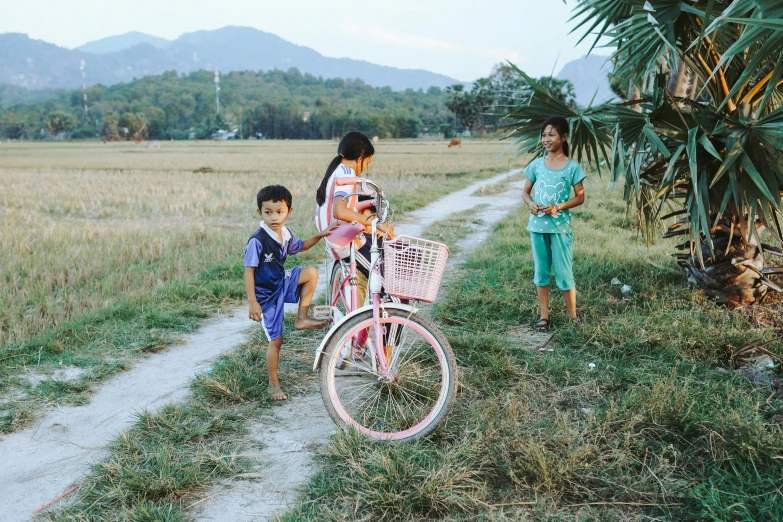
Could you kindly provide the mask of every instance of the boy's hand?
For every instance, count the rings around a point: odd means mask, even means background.
[[[254,321],[259,322],[262,320],[262,309],[259,303],[256,301],[250,303],[249,312],[249,318]]]
[[[320,233],[319,237],[323,238],[326,237],[331,234],[332,231],[339,227],[341,223],[337,221],[333,221],[331,225],[325,230]]]

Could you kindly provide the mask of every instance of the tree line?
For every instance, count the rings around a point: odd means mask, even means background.
[[[120,140],[209,138],[222,129],[233,133],[238,140],[259,137],[274,139],[331,139],[352,130],[384,138],[412,138],[424,133],[450,136],[465,130],[492,132],[514,105],[524,100],[526,85],[508,66],[497,65],[488,77],[477,80],[469,90],[462,83],[443,89],[437,88],[397,91],[369,86],[360,80],[328,79],[301,73],[296,69],[261,72],[230,72],[220,78],[220,106],[218,110],[213,72],[201,71],[180,75],[173,71],[111,86],[95,85],[85,89],[20,92],[19,88],[0,90],[0,137],[14,139],[89,139]],[[569,83],[564,87],[558,84],[553,86],[563,97],[573,99],[573,87]],[[3,103],[3,97],[15,103]]]

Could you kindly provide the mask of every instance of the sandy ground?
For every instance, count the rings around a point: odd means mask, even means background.
[[[196,332],[185,337],[184,342],[142,360],[131,369],[108,380],[94,394],[89,404],[82,406],[65,407],[49,410],[38,424],[30,428],[4,437],[0,442],[0,520],[7,522],[31,520],[33,511],[69,489],[88,469],[90,464],[99,460],[105,455],[105,445],[135,421],[135,413],[141,410],[154,410],[168,403],[184,399],[188,394],[188,384],[196,374],[209,368],[212,360],[218,355],[245,341],[247,328],[251,326],[244,307],[230,314],[216,317]]]
[[[336,428],[328,416],[317,387],[317,380],[313,380],[308,392],[303,395],[293,395],[291,399],[275,408],[272,416],[263,419],[251,427],[250,441],[264,444],[266,449],[259,455],[255,468],[240,478],[227,480],[209,490],[193,510],[195,519],[201,522],[233,521],[240,522],[269,520],[283,513],[295,503],[302,487],[315,468],[314,455]],[[478,246],[491,231],[492,227],[520,203],[522,182],[511,183],[511,190],[499,195],[477,196],[472,195],[478,188],[497,183],[518,171],[513,171],[478,183],[449,195],[420,210],[408,214],[407,219],[395,227],[398,234],[421,236],[426,228],[437,221],[447,219],[450,214],[485,204],[490,207],[477,210],[473,233],[459,243],[460,253],[450,257],[447,267],[447,276],[468,252]]]
[[[237,522],[272,519],[275,515],[284,512],[302,486],[315,470],[315,454],[337,427],[325,409],[320,395],[313,384],[306,395],[293,395],[291,400],[274,408],[270,414],[251,426],[248,440],[264,444],[265,448],[258,454],[255,468],[237,478],[233,478],[211,488],[204,498],[193,509],[196,520],[207,522]]]
[[[11,522],[30,520],[33,511],[69,489],[88,470],[89,465],[104,456],[106,444],[135,421],[135,411],[156,409],[167,403],[183,400],[188,394],[188,384],[197,373],[206,370],[215,357],[245,342],[251,325],[243,307],[226,316],[214,318],[198,331],[186,337],[183,343],[148,357],[129,370],[106,381],[87,405],[50,409],[36,426],[4,437],[0,443],[0,521]],[[325,410],[314,384],[310,392],[300,395],[272,410],[272,417],[263,419],[250,428],[251,439],[264,442],[265,448],[253,473],[221,484],[211,489],[192,511],[197,520],[266,520],[283,511],[295,500],[301,486],[311,474],[314,454],[335,429]],[[474,226],[475,232],[460,244],[463,255],[480,243],[496,223],[521,201],[521,182],[514,182],[510,191],[493,196],[472,196],[481,187],[500,182],[517,170],[477,183],[447,196],[411,214],[396,228],[399,234],[419,235],[432,223],[445,219],[452,213],[488,203],[488,208],[477,210],[476,218],[483,224]],[[321,272],[321,289],[326,281],[326,274]],[[462,257],[453,256],[452,265]]]

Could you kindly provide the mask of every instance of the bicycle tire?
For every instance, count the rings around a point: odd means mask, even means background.
[[[351,360],[344,369],[340,368],[342,346],[359,332],[372,327],[372,310],[368,309],[347,320],[335,333],[325,349],[319,370],[321,395],[328,412],[337,425],[343,428],[354,428],[369,439],[391,441],[410,441],[431,434],[447,416],[455,396],[458,378],[456,360],[447,339],[431,321],[421,315],[397,309],[387,309],[381,321],[389,333],[385,335],[386,342],[392,342],[393,379],[382,383],[378,373],[371,373],[371,362]],[[348,401],[350,389],[362,390],[368,397],[357,395]],[[353,402],[364,399],[353,411],[349,411]],[[421,406],[401,406],[417,401]],[[384,416],[382,420],[376,420],[382,412]],[[427,381],[432,375],[438,380]]]
[[[342,280],[344,276],[340,262],[336,261],[333,265],[329,281],[329,300],[328,304],[330,305],[335,302],[335,296],[339,290],[335,287],[342,284]],[[343,315],[347,315],[349,312],[344,290],[343,293],[337,301],[336,305]],[[346,288],[350,289],[350,285]]]

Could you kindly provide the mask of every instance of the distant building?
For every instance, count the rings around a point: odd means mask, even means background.
[[[223,129],[219,130],[212,134],[213,139],[223,140],[227,140],[236,139],[238,132],[238,128],[234,127],[231,131],[228,131]]]

